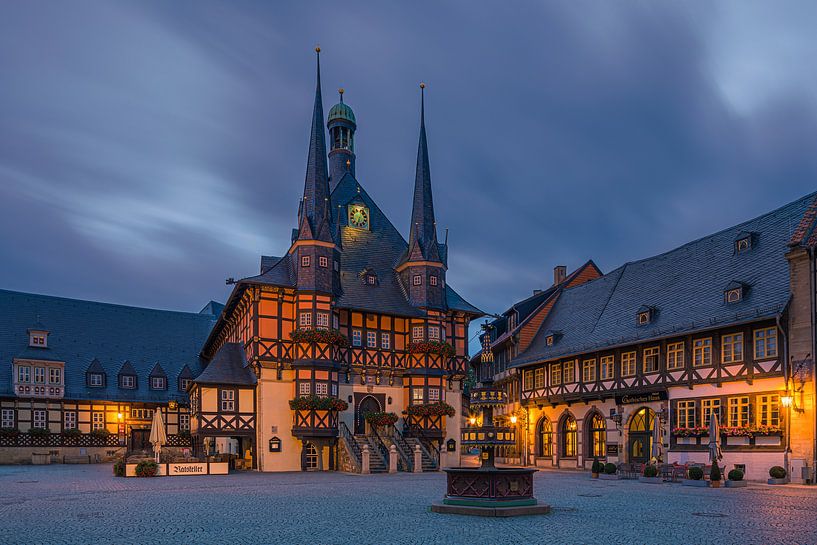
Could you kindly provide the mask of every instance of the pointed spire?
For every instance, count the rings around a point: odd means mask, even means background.
[[[429,261],[440,261],[433,204],[427,141],[424,117],[424,94],[425,84],[421,82],[421,122],[416,169],[408,253],[407,256],[408,260],[415,260],[418,252],[422,255],[422,259]]]
[[[317,72],[315,98],[311,128],[308,158],[305,181],[303,204],[299,224],[303,225],[303,220],[307,220],[311,227],[311,233],[299,233],[299,239],[305,240],[315,233],[331,233],[331,226],[322,227],[322,223],[327,222],[331,223],[332,217],[328,212],[330,194],[329,189],[327,160],[320,74],[320,47],[315,47]]]

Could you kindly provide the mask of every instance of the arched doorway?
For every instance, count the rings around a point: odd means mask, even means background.
[[[598,412],[593,412],[589,420],[588,433],[589,437],[588,446],[588,457],[593,458],[602,458],[606,456],[606,419]]]
[[[653,429],[655,417],[655,413],[650,409],[646,407],[641,407],[632,417],[630,421],[629,428],[628,453],[631,462],[645,463],[649,460],[651,455]]]
[[[371,412],[379,412],[382,410],[379,401],[373,396],[368,395],[361,399],[356,408],[355,415],[355,434],[366,434],[366,426],[365,415]]]
[[[536,433],[536,455],[539,457],[552,457],[553,453],[553,435],[551,423],[548,418],[543,416],[537,424]]]
[[[303,466],[306,471],[319,469],[319,451],[311,442],[307,442],[304,446],[304,455]]]
[[[577,424],[575,419],[572,415],[568,415],[563,419],[560,431],[561,440],[560,442],[562,458],[575,458],[577,455]]]

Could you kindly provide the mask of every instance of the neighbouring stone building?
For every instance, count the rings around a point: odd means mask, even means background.
[[[757,218],[684,245],[663,254],[624,265],[603,275],[591,261],[569,276],[563,267],[555,268],[553,285],[518,303],[487,325],[481,341],[492,357],[475,356],[473,363],[479,378],[506,387],[510,401],[503,414],[522,428],[517,447],[504,454],[544,467],[588,468],[593,459],[612,462],[646,462],[652,458],[656,425],[659,429],[664,462],[706,462],[710,415],[717,414],[721,427],[725,465],[744,466],[748,478],[763,479],[772,465],[787,466],[794,481],[813,479],[815,450],[814,374],[815,260],[817,205],[814,193]]]

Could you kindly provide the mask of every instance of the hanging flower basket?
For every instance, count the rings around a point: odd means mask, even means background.
[[[298,397],[289,401],[290,408],[293,410],[319,410],[344,411],[348,409],[348,403],[339,399],[331,397],[305,396],[303,397]]]
[[[452,406],[444,402],[435,402],[437,403],[410,405],[408,406],[407,413],[413,416],[444,416],[453,417],[456,411]]]
[[[399,417],[395,413],[389,412],[370,412],[365,414],[365,421],[372,425],[380,427],[389,426],[393,426],[397,422]]]
[[[329,344],[340,347],[348,347],[349,343],[348,338],[341,334],[338,330],[332,329],[308,329],[300,328],[290,332],[290,337],[294,342],[305,343],[318,343]]]
[[[416,342],[412,342],[408,348],[410,353],[415,354],[438,354],[447,357],[451,357],[455,356],[455,350],[449,343],[440,341],[420,341]]]

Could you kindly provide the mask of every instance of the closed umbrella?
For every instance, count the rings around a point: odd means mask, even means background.
[[[651,454],[653,459],[657,461],[661,460],[662,452],[662,442],[660,420],[655,418],[653,426],[652,450]]]
[[[717,414],[713,412],[710,417],[709,432],[709,454],[710,460],[713,464],[717,464],[722,458],[722,453],[720,441],[719,423]]]
[[[149,440],[153,447],[157,464],[159,461],[159,455],[162,445],[167,444],[167,437],[160,409],[156,409],[154,413]]]

